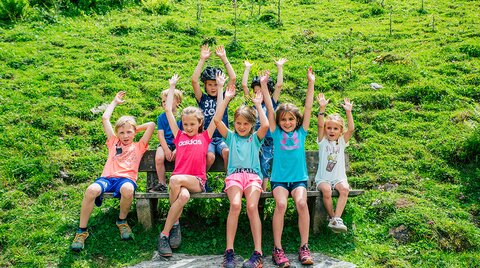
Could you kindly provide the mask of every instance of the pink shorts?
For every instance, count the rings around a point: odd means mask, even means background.
[[[235,186],[239,187],[242,191],[251,186],[258,187],[256,188],[262,189],[262,181],[258,175],[254,173],[251,173],[242,172],[238,173],[233,173],[226,178],[225,181],[225,193],[230,187]]]

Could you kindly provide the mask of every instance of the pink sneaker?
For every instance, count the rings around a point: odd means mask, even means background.
[[[276,265],[281,268],[285,268],[290,267],[290,264],[288,258],[286,257],[283,249],[280,249],[276,247],[274,247],[272,255],[272,260],[274,263]]]
[[[308,247],[308,244],[306,244],[299,248],[298,257],[299,261],[303,264],[301,265],[312,265],[313,263],[313,259],[311,256],[310,251]]]

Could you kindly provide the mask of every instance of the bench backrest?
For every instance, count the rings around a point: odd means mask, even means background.
[[[141,161],[139,168],[139,172],[147,172],[147,187],[155,185],[158,181],[156,173],[155,162],[155,150],[148,150],[144,155]],[[308,184],[309,190],[315,190],[315,176],[317,171],[318,165],[318,151],[307,151],[306,154],[307,167],[309,176],[309,180]],[[214,163],[208,172],[224,172],[224,166],[223,159],[217,156]],[[170,162],[166,161],[165,164],[166,171],[169,172],[173,171],[174,167],[174,162]],[[346,167],[348,171],[348,157],[346,154]]]

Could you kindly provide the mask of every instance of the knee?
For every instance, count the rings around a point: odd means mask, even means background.
[[[132,200],[134,196],[134,187],[129,183],[123,185],[121,189],[121,198],[124,199],[128,200]]]
[[[247,214],[250,216],[258,215],[258,204],[248,204],[247,207]]]
[[[339,192],[339,195],[344,196],[348,196],[349,192],[349,188],[342,185],[343,186],[337,187],[337,191]]]
[[[186,189],[185,191],[181,191],[178,196],[177,201],[179,201],[183,204],[187,203],[190,198],[190,194]]]
[[[308,206],[306,200],[300,200],[296,203],[296,207],[298,212],[299,213],[303,212],[308,211]]]
[[[176,176],[172,176],[169,181],[169,187],[175,189],[180,187],[181,186],[181,182],[180,178]]]
[[[283,213],[286,211],[287,206],[287,202],[286,200],[284,201],[276,201],[276,203],[275,210],[276,210]]]
[[[165,159],[164,155],[156,155],[155,159],[155,163],[158,167],[158,165],[163,165],[165,161]]]
[[[325,198],[330,198],[332,194],[332,191],[330,185],[326,184],[323,184],[319,186],[319,189],[322,193],[322,197]]]
[[[87,199],[94,199],[101,194],[101,190],[102,191],[100,186],[96,184],[91,184],[86,190],[84,194],[84,198]]]
[[[239,215],[241,210],[241,203],[233,202],[235,203],[230,203],[230,213],[235,215]]]
[[[208,153],[207,154],[207,163],[211,163],[210,164],[214,162],[215,160],[215,154],[210,152]]]
[[[230,149],[226,148],[222,150],[222,155],[223,159],[228,159],[229,154],[229,150]]]

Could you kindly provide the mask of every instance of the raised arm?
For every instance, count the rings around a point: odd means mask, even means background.
[[[206,130],[207,132],[208,130],[209,137],[212,137],[214,132],[216,128],[216,123],[214,122],[217,115],[218,116],[223,117],[224,112],[220,113],[219,115],[218,110],[220,105],[223,101],[223,89],[226,79],[225,74],[219,71],[216,75],[216,80],[218,88],[217,92],[217,96],[216,111],[213,120],[211,120],[209,125]]]
[[[344,104],[342,104],[343,108],[345,109],[348,127],[347,131],[344,134],[344,139],[346,143],[348,142],[351,137],[353,133],[355,128],[352,114],[353,104],[353,100],[351,103],[348,97],[344,99]]]
[[[224,46],[220,46],[216,48],[216,54],[222,61],[226,69],[228,76],[229,80],[228,84],[231,85],[235,85],[236,81],[236,75],[231,64],[230,63],[227,58],[225,48],[224,50]]]
[[[218,96],[217,99],[217,107],[213,120],[217,129],[224,138],[227,136],[228,130],[228,129],[224,122],[222,121],[223,115],[230,100],[234,97],[235,93],[235,87],[229,86],[226,91],[224,100],[220,102],[218,102]],[[225,74],[221,73],[223,74],[218,74],[216,78],[217,84],[219,89],[224,87],[225,81]],[[212,123],[208,126],[212,125]]]
[[[327,101],[325,98],[323,93],[319,93],[318,97],[317,95],[317,100],[319,104],[320,108],[318,115],[318,132],[317,141],[320,142],[323,138],[325,136],[324,119],[326,107],[329,102],[329,98]]]
[[[152,136],[154,132],[155,128],[155,123],[153,122],[148,122],[138,126],[137,125],[136,132],[145,131],[140,141],[141,142],[147,145]]]
[[[107,107],[102,116],[102,124],[107,137],[107,139],[115,135],[113,128],[110,121],[111,116],[113,112],[113,111],[117,105],[124,103],[123,99],[127,92],[123,91],[119,91],[116,95],[114,99],[112,101]]]
[[[277,67],[277,82],[275,86],[275,89],[272,96],[275,102],[279,102],[278,101],[282,87],[283,87],[283,66],[287,60],[286,58],[280,58],[279,60],[275,61],[275,63]]]
[[[192,76],[192,86],[194,91],[195,97],[197,101],[200,101],[202,94],[202,89],[201,89],[199,81],[203,66],[208,58],[210,57],[211,53],[209,48],[207,44],[206,44],[201,47],[200,58]]]
[[[275,116],[275,112],[273,106],[273,105],[268,89],[267,82],[268,84],[269,75],[269,71],[266,71],[265,73],[260,76],[261,92],[262,90],[263,98],[264,102],[267,109],[268,118],[269,126],[271,132],[274,132],[276,128]]]
[[[251,63],[247,60],[245,60],[244,63],[245,68],[244,73],[242,79],[242,88],[246,99],[250,99],[250,90],[248,84],[249,73],[253,63]]]
[[[265,136],[269,128],[269,122],[262,108],[263,96],[262,92],[258,91],[253,101],[257,110],[257,113],[259,117],[260,125],[260,126],[257,131],[257,135],[260,141],[261,140],[265,137]]]
[[[311,113],[313,104],[314,94],[314,88],[315,76],[312,70],[312,67],[310,66],[307,73],[308,85],[306,97],[305,102],[304,112],[303,119],[303,127],[305,131],[307,131],[309,127],[310,123]]]
[[[173,113],[173,109],[174,93],[176,85],[179,79],[179,78],[178,74],[174,74],[170,80],[169,78],[169,83],[170,87],[168,93],[165,106],[165,110],[168,122],[174,137],[177,135],[179,128],[176,121],[175,117]]]

